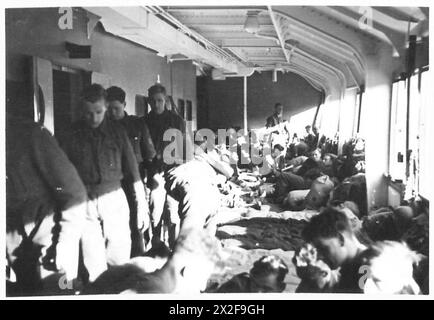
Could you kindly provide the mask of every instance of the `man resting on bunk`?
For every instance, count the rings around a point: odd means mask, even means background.
[[[332,208],[327,208],[317,216],[313,217],[302,233],[304,239],[316,249],[308,250],[310,254],[306,255],[305,249],[298,252],[293,261],[296,266],[298,275],[302,277],[302,281],[296,292],[326,292],[349,293],[377,293],[400,294],[419,294],[420,290],[413,277],[413,266],[419,262],[419,256],[405,245],[399,242],[387,241],[374,243],[367,246],[361,243],[352,228],[346,213]],[[325,263],[319,263],[320,259]]]
[[[291,172],[282,172],[276,171],[274,172],[276,179],[276,189],[275,196],[276,202],[282,202],[283,200],[290,191],[297,190],[302,190],[309,189],[313,181],[320,176],[323,175],[324,164],[321,158],[321,151],[318,149],[316,149],[307,160],[305,160],[299,169],[295,173]]]
[[[263,177],[264,177],[270,182],[274,180],[275,173],[280,170],[284,169],[285,165],[284,156],[283,151],[284,153],[284,147],[279,144],[275,144],[271,153],[272,154],[266,155],[264,160],[262,164],[258,169],[258,174]]]

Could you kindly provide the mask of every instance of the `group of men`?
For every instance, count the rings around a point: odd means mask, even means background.
[[[125,91],[118,87],[111,87],[106,90],[100,84],[93,84],[83,90],[81,101],[81,117],[71,127],[67,134],[58,141],[42,126],[29,119],[14,115],[13,105],[8,109],[6,137],[7,213],[7,229],[8,295],[35,294],[44,287],[44,281],[51,276],[62,274],[70,281],[92,282],[108,268],[126,263],[132,257],[143,255],[151,247],[156,248],[160,242],[162,220],[166,219],[170,225],[182,224],[181,230],[172,230],[172,236],[177,237],[183,229],[202,228],[206,220],[217,208],[218,200],[214,206],[209,199],[216,199],[215,177],[219,172],[228,178],[234,172],[217,154],[202,152],[194,159],[181,165],[165,163],[164,150],[171,141],[164,141],[164,133],[169,129],[179,129],[185,136],[185,124],[181,117],[166,107],[166,91],[163,85],[156,84],[149,88],[148,94],[151,110],[145,118],[128,115],[125,110],[126,104]]]
[[[279,127],[286,122],[283,116],[284,108],[283,104],[278,102],[274,107],[274,113],[267,118],[265,127],[272,130],[272,134],[280,134],[286,130],[287,132],[287,127],[283,125],[283,130]],[[305,125],[305,135],[306,136],[302,137],[303,146],[298,146],[299,149],[306,149],[305,152],[312,151],[318,147],[319,141],[319,132],[317,126]],[[297,145],[301,143],[298,138],[297,133],[294,133],[292,140],[288,142],[291,144]],[[300,156],[304,152],[298,152]]]

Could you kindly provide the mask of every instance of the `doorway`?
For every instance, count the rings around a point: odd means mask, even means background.
[[[91,79],[90,72],[86,72],[63,67],[53,68],[53,96],[54,118],[54,135],[60,139],[70,127],[73,122],[79,119],[79,114],[80,94],[85,86],[90,85]]]

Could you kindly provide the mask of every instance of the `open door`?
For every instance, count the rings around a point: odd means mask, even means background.
[[[52,71],[53,77],[53,100],[54,108],[55,136],[60,138],[63,134],[67,133],[72,123],[79,119],[81,115],[79,111],[81,102],[81,93],[84,87],[89,86],[91,79],[90,73],[82,70],[69,68],[61,66],[54,66]]]
[[[54,119],[53,96],[53,85],[52,64],[50,61],[37,57],[32,57],[32,86],[33,94],[34,116],[35,121],[45,126],[50,132],[54,134]]]

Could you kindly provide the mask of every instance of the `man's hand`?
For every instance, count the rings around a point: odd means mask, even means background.
[[[277,168],[273,168],[272,171],[273,175],[276,176],[276,177],[281,175],[281,171],[276,169]]]
[[[137,226],[138,230],[145,230],[150,227],[150,212],[143,183],[140,181],[136,181],[133,185],[135,200],[136,204]]]
[[[139,204],[137,208],[137,226],[138,230],[143,230],[141,231],[147,230],[150,226],[150,214],[149,207],[145,201],[141,201],[138,203],[143,202],[145,202],[143,204]]]
[[[78,256],[78,248],[79,244],[77,240],[77,243],[73,243],[59,242],[56,246],[55,260],[55,264],[57,271],[65,274],[66,280],[70,281],[74,280],[77,276],[78,262],[79,257]]]

